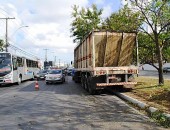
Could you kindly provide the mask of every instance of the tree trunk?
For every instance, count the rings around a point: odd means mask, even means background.
[[[157,56],[159,68],[158,70],[159,76],[159,85],[164,85],[164,81],[163,72],[163,66],[162,53],[161,47],[160,47],[158,39],[158,35],[155,35],[156,48],[157,52]]]

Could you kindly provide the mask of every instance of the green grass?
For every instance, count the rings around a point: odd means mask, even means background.
[[[149,116],[158,123],[163,126],[167,128],[169,128],[170,126],[170,119],[166,117],[163,113],[169,113],[170,115],[170,80],[165,80],[163,85],[162,86],[158,85],[158,79],[153,78],[149,77],[145,77],[139,76],[141,77],[135,77],[135,78],[138,83],[139,84],[135,85],[133,89],[130,93],[137,96],[140,99],[144,101],[149,105],[158,109],[159,110],[155,112],[150,114]]]
[[[167,128],[169,128],[170,126],[170,119],[165,116],[162,111],[157,111],[155,112],[150,115],[152,119],[161,125]]]
[[[151,78],[145,77],[136,77],[136,81],[139,83],[133,88],[132,92],[136,95],[144,99],[152,104],[157,107],[158,107],[158,109],[169,112],[170,114],[170,80],[165,80],[165,81],[164,85],[160,86],[158,84],[158,79]]]

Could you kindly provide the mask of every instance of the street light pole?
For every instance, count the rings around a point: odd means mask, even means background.
[[[20,29],[24,27],[30,27],[26,25],[24,26],[22,26],[15,30],[15,32],[9,37],[11,37]]]

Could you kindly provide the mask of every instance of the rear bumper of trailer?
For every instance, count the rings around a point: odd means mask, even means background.
[[[119,82],[115,83],[96,83],[96,87],[100,88],[101,87],[113,86],[126,85],[134,85],[138,83],[136,82]]]

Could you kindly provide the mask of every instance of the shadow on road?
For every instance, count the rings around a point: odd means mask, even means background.
[[[40,93],[43,92],[52,92],[56,94],[73,95],[89,95],[89,93],[85,90],[83,89],[79,83],[76,83],[70,79],[72,78],[70,76],[66,81],[65,83],[60,83],[50,84],[46,85],[45,82],[45,80],[38,81],[39,90],[36,90],[35,87],[36,81],[34,81],[30,84],[20,89],[19,91],[28,92],[36,92],[36,91]],[[100,90],[96,92],[96,95],[100,95],[102,96],[109,95],[113,95],[107,90]]]

